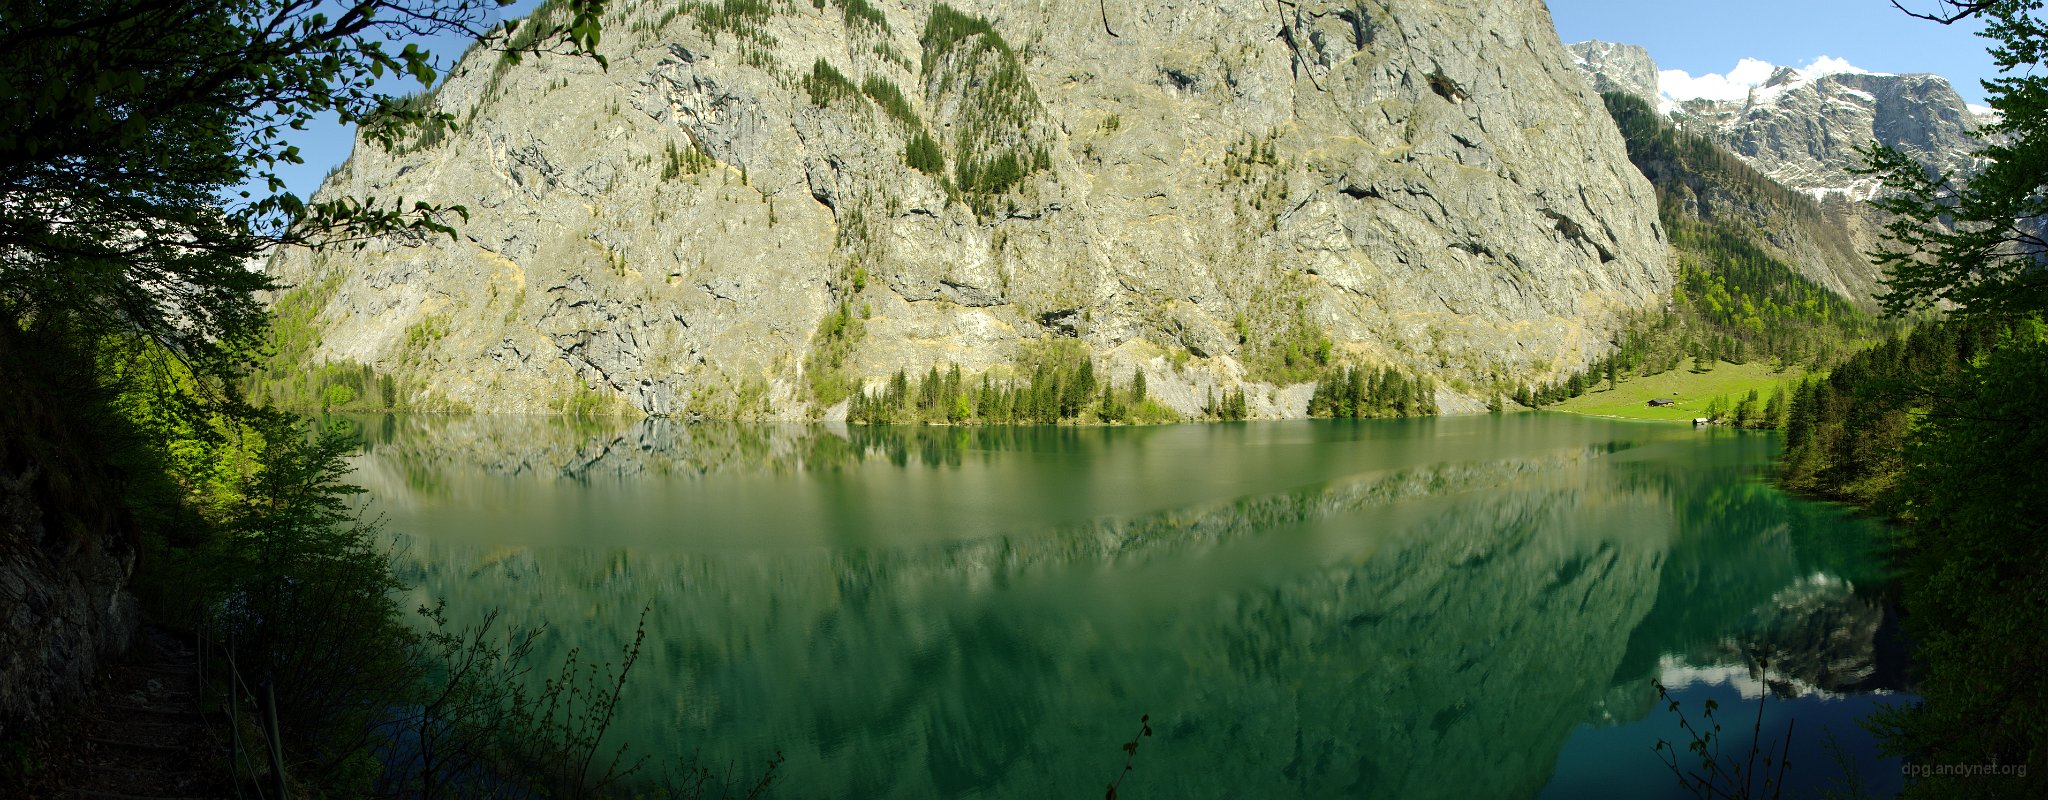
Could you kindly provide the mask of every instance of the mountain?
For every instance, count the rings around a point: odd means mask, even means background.
[[[1609,109],[1627,140],[1632,161],[1657,189],[1667,231],[1691,221],[1714,226],[1749,242],[1814,284],[1867,308],[1880,288],[1880,271],[1865,254],[1868,243],[1858,241],[1855,233],[1863,219],[1847,202],[1826,203],[1783,186],[1713,139],[1678,126],[1632,94],[1606,94]]]
[[[726,0],[718,5],[622,7],[606,21],[607,68],[564,58],[506,59],[474,50],[423,103],[455,115],[462,127],[388,153],[361,145],[321,192],[463,204],[470,214],[459,239],[374,243],[363,250],[281,254],[268,269],[295,288],[277,298],[281,360],[265,378],[274,390],[334,372],[350,380],[311,388],[343,399],[381,391],[387,405],[515,412],[627,407],[652,414],[796,417],[842,414],[846,393],[896,374],[959,365],[968,381],[1026,379],[1034,352],[1078,345],[1096,374],[1122,387],[1142,371],[1156,401],[1191,415],[1218,393],[1244,388],[1253,416],[1301,416],[1320,371],[1345,363],[1434,378],[1441,407],[1472,409],[1499,388],[1563,375],[1602,355],[1629,313],[1664,303],[1674,283],[1650,185],[1628,161],[1618,132],[1576,71],[1539,0],[1410,4],[1201,0],[1168,8],[1061,0],[1041,4]]]
[[[1591,40],[1566,46],[1576,65],[1588,75],[1597,93],[1621,92],[1637,97],[1654,107],[1658,105],[1660,96],[1658,68],[1648,51],[1640,46]]]
[[[1865,203],[1878,186],[1873,177],[1851,174],[1865,162],[1856,149],[1875,141],[1913,154],[1931,167],[1966,174],[1975,167],[1976,130],[1989,119],[1972,110],[1945,79],[1932,75],[1889,75],[1847,69],[1806,71],[1781,66],[1741,101],[1675,100],[1658,92],[1657,66],[1640,47],[1589,40],[1568,46],[1578,66],[1598,92],[1622,92],[1644,100],[1684,134],[1703,137],[1776,185],[1804,197],[1794,198],[1743,178],[1743,170],[1714,168],[1725,180],[1708,179],[1696,168],[1675,169],[1673,162],[1636,163],[1664,195],[1676,193],[1686,215],[1699,220],[1735,222],[1775,256],[1795,266],[1803,276],[1870,309],[1882,276],[1865,255],[1879,245],[1885,220]],[[1699,152],[1693,160],[1702,163],[1722,159]]]
[[[1809,73],[1783,66],[1741,101],[1721,102],[1694,100],[1680,103],[1672,115],[1686,127],[1706,132],[1784,186],[1822,198],[1835,194],[1856,201],[1867,200],[1877,188],[1875,177],[1852,175],[1849,170],[1864,163],[1856,149],[1875,141],[1913,155],[1931,167],[1964,174],[1973,170],[1981,120],[1946,79],[1929,74],[1898,75],[1857,72]]]
[[[1599,92],[1621,91],[1641,97],[1690,131],[1709,136],[1783,186],[1823,199],[1833,196],[1859,201],[1868,199],[1877,185],[1873,178],[1849,173],[1864,162],[1855,149],[1875,141],[1914,155],[1931,166],[1964,174],[1974,168],[1978,129],[1993,118],[1970,107],[1947,80],[1934,74],[1878,74],[1841,65],[1811,71],[1779,66],[1742,100],[1674,99],[1660,95],[1657,66],[1643,48],[1594,40],[1568,45],[1576,63]]]
[[[1602,97],[1626,141],[1630,157],[1658,190],[1660,219],[1669,235],[1681,283],[1670,309],[1626,336],[1620,366],[1677,366],[1676,343],[1695,342],[1694,356],[1721,356],[1737,362],[1766,357],[1778,363],[1802,362],[1817,370],[1829,367],[1844,351],[1876,334],[1879,325],[1869,312],[1878,277],[1872,263],[1855,248],[1839,207],[1826,208],[1809,196],[1786,189],[1706,137],[1682,130],[1637,96],[1612,91]]]

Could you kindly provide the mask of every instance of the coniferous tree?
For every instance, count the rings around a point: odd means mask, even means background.
[[[1890,748],[1922,764],[2026,764],[2048,752],[2048,676],[2034,666],[2048,650],[2048,606],[2038,588],[2048,582],[2048,430],[2039,413],[2048,396],[2048,286],[2042,267],[2048,253],[2048,71],[2048,32],[2040,0],[1943,0],[1917,16],[1948,22],[1979,18],[2002,75],[1986,84],[1989,103],[2002,117],[1988,127],[1975,174],[1966,179],[1928,169],[1905,153],[1880,147],[1870,153],[1871,168],[1888,190],[1875,204],[1894,215],[1890,244],[1876,255],[1888,272],[1883,305],[1894,314],[1947,307],[1949,320],[1851,359],[1827,379],[1799,392],[1789,415],[1785,470],[1788,478],[1854,494],[1909,523],[1897,552],[1905,626],[1915,639],[1923,702],[1881,713],[1876,721]],[[1985,774],[1936,773],[1907,783],[1908,796],[2048,796],[2048,772]]]

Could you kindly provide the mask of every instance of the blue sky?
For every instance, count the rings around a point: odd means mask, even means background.
[[[286,190],[305,198],[310,197],[328,173],[348,158],[353,144],[353,127],[343,127],[330,115],[307,125],[307,129],[289,138],[289,143],[299,146],[305,163],[298,165],[279,165],[278,174],[287,185]],[[460,37],[444,36],[425,40],[420,43],[437,55],[439,65],[445,69],[470,46],[470,40]],[[424,88],[413,78],[392,75],[377,83],[379,89],[392,95],[416,94]],[[498,10],[499,18],[521,18],[539,5],[542,0],[517,0],[513,4]],[[252,182],[250,190],[256,193],[262,186]]]
[[[1996,71],[1985,49],[1991,42],[1975,35],[1980,26],[1963,23],[1951,27],[1909,17],[1882,0],[1551,0],[1547,1],[1562,40],[1567,43],[1596,39],[1644,46],[1663,70],[1681,70],[1693,77],[1731,74],[1745,57],[1780,66],[1806,67],[1826,57],[1874,72],[1905,73],[1930,72],[1949,78],[1966,100],[1981,105],[1985,96],[1978,82]],[[1909,10],[1932,11],[1936,0],[1900,0]],[[1753,65],[1741,78],[1756,73]]]
[[[1683,71],[1691,79],[1733,75],[1737,83],[1769,74],[1756,64],[1737,70],[1743,59],[1804,68],[1826,57],[1876,72],[1932,72],[1949,78],[1968,101],[1981,104],[1984,95],[1977,82],[1995,71],[1985,48],[1988,42],[1962,26],[1949,27],[1907,17],[1882,0],[1551,0],[1547,2],[1564,43],[1598,39],[1645,46],[1662,69]],[[314,126],[294,139],[308,163],[280,171],[291,191],[310,196],[326,173],[348,156],[353,134],[335,123]],[[468,42],[447,40],[427,43],[448,61],[460,54]],[[417,82],[389,80],[384,86],[396,94],[419,90]],[[503,12],[515,17],[538,5],[538,0],[521,0]],[[1936,0],[1902,0],[1911,9],[1932,9]]]

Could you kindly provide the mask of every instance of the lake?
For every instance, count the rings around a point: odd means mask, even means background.
[[[1742,755],[1762,697],[1764,741],[1778,747],[1789,724],[1795,792],[1858,778],[1883,793],[1901,782],[1855,721],[1877,705],[1908,701],[1875,524],[1774,490],[1762,476],[1778,446],[1774,434],[1539,414],[1492,417],[1079,428],[880,428],[475,416],[355,417],[367,447],[352,478],[370,490],[370,508],[405,545],[399,576],[416,588],[408,604],[446,599],[459,620],[498,608],[507,622],[550,625],[539,652],[558,661],[571,649],[616,661],[644,608],[646,640],[611,737],[655,758],[653,769],[694,762],[743,779],[781,752],[777,797],[1098,797],[1122,771],[1142,714],[1152,721],[1120,797],[1690,797],[1651,749],[1656,739],[1686,740],[1655,688],[1660,680],[1696,722],[1708,698],[1721,703],[1729,756]],[[1768,675],[1750,668],[1749,652],[1771,653]]]

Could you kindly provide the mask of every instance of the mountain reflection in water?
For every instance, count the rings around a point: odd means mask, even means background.
[[[795,797],[1029,797],[1090,795],[1116,773],[1140,713],[1155,726],[1121,794],[1157,797],[1533,797],[1546,788],[1571,740],[1642,721],[1657,709],[1653,679],[1679,687],[1741,683],[1745,653],[1764,647],[1776,655],[1769,686],[1784,695],[1829,697],[1899,688],[1869,524],[1771,490],[1757,475],[1776,448],[1771,436],[1545,415],[1488,418],[1104,428],[850,428],[506,417],[358,418],[368,444],[356,475],[407,548],[402,578],[471,617],[497,606],[511,622],[551,623],[544,656],[617,653],[646,605],[649,644],[632,676],[630,710],[614,733],[667,763],[688,756],[745,770],[782,751],[781,789]],[[1639,736],[1611,756],[1613,770],[1670,778]],[[1828,766],[1817,751],[1795,765]]]

